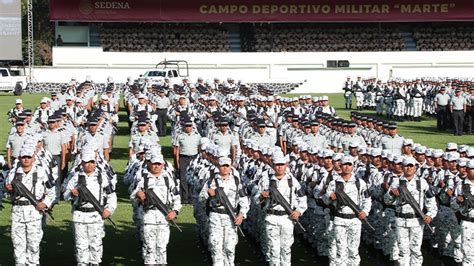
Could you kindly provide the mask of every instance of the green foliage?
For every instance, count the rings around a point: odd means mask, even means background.
[[[52,65],[52,48],[51,48],[53,32],[53,23],[49,19],[49,0],[31,0],[33,3],[33,18],[34,40],[34,50],[35,56],[34,61],[34,65]],[[22,51],[24,60],[27,61],[28,55],[27,46],[28,30],[27,26],[28,22],[27,15],[28,0],[21,0],[22,30]]]

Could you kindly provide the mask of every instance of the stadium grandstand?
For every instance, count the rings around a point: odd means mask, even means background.
[[[100,46],[104,51],[113,52],[352,52],[375,51],[441,51],[474,50],[474,22],[433,23],[287,23],[176,23],[75,23],[59,22],[56,34],[61,35],[65,29],[74,31],[74,27],[87,27],[89,31],[88,41],[81,42],[64,40],[60,45],[69,46]]]

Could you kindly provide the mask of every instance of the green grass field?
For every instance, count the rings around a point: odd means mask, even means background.
[[[138,252],[138,243],[135,237],[135,231],[131,216],[132,210],[127,191],[120,181],[128,156],[129,129],[127,125],[125,111],[120,114],[119,132],[115,138],[111,164],[119,175],[118,192],[118,209],[112,217],[119,227],[115,230],[106,222],[106,236],[104,240],[104,248],[103,265],[139,265],[143,263]],[[41,265],[71,265],[75,264],[73,236],[71,229],[71,205],[66,202],[62,202],[54,208],[55,224],[48,221],[48,225],[44,230],[44,235],[41,247]],[[178,224],[183,228],[183,233],[179,233],[176,229],[172,228],[170,243],[168,247],[168,264],[173,265],[210,265],[210,261],[205,261],[206,255],[203,249],[198,246],[194,227],[195,221],[192,215],[192,206],[185,206],[178,219]],[[400,123],[399,130],[401,134],[429,147],[438,148],[444,148],[445,144],[452,141],[462,144],[474,145],[474,136],[453,137],[451,132],[441,133],[435,131],[435,121],[426,117],[422,122],[406,122]],[[0,265],[13,265],[13,250],[10,235],[10,215],[11,205],[4,199],[5,209],[0,212]],[[256,247],[251,240],[241,238],[237,247],[236,264],[241,265],[265,265],[257,256]],[[8,122],[6,116],[7,111],[14,106],[14,101],[17,97],[5,94],[0,94],[0,145],[1,143],[0,154],[5,155],[5,144],[8,132],[11,126]],[[315,265],[319,264],[311,250],[298,241],[294,241],[292,257],[294,265]],[[349,111],[342,108],[344,104],[342,94],[333,94],[329,96],[331,104],[337,109],[338,115],[344,118],[349,118]],[[21,97],[26,107],[32,109],[36,106],[43,95],[25,95]],[[171,159],[170,137],[160,138],[164,154],[167,159]],[[361,253],[363,265],[377,265],[363,249]],[[425,261],[430,265],[437,265],[441,263],[437,260],[430,259],[426,254]],[[374,113],[371,111],[364,111],[364,113]]]

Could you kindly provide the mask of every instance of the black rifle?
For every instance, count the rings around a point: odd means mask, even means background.
[[[290,214],[294,211],[293,210],[290,205],[283,196],[278,190],[277,188],[270,186],[269,189],[271,199],[276,203],[282,206],[287,214],[288,215],[292,215]],[[304,232],[306,232],[305,228],[302,225],[298,220],[293,220],[296,225]]]
[[[148,189],[144,191],[146,198],[146,199],[148,206],[154,206],[166,217],[172,210],[167,207],[154,192],[152,189]],[[181,232],[182,232],[181,228],[178,226],[174,220],[170,220],[169,222],[173,225]]]
[[[336,194],[337,199],[341,204],[342,205],[347,206],[358,216],[361,211],[362,211],[356,203],[344,192],[343,188],[336,186],[335,194]],[[361,220],[373,231],[375,231],[375,229],[366,219]]]
[[[463,215],[466,214],[466,216],[473,207],[474,209],[473,196],[470,190],[470,185],[468,184],[463,184],[463,190],[464,196],[463,194],[464,199],[463,204],[464,208]]]
[[[25,186],[21,181],[17,179],[13,179],[11,183],[13,187],[14,191],[14,194],[18,196],[27,198],[27,199],[32,205],[36,207],[40,201],[36,199],[35,195],[32,194]],[[48,216],[54,222],[54,218],[50,209],[44,209],[40,211],[42,212]]]
[[[419,218],[423,219],[425,215],[418,204],[417,203],[413,196],[408,190],[406,186],[400,186],[399,189],[400,193],[400,197],[410,205],[413,209],[415,213]],[[431,232],[434,233],[434,231],[432,227],[428,224],[426,224],[426,225]],[[418,193],[423,193],[421,192],[420,192]]]
[[[229,216],[231,220],[231,222],[234,222],[236,218],[236,216],[235,211],[230,202],[223,189],[224,188],[218,187],[215,190],[218,201],[223,205],[226,212]],[[236,225],[238,230],[241,234],[244,238],[245,236],[245,235],[239,225]]]
[[[79,192],[79,196],[81,197],[82,201],[87,202],[92,204],[94,209],[95,209],[101,216],[104,211],[104,207],[100,205],[100,203],[94,196],[86,186],[81,184],[76,187],[76,188]],[[115,229],[116,225],[113,220],[109,216],[107,219]]]

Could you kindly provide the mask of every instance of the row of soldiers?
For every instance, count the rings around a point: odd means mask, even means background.
[[[51,97],[43,97],[35,110],[25,109],[21,99],[17,99],[14,107],[7,113],[9,121],[13,124],[8,137],[6,146],[7,152],[3,167],[3,188],[10,196],[12,203],[12,216],[11,231],[15,263],[19,265],[39,265],[40,246],[46,217],[54,221],[53,208],[62,199],[72,202],[72,222],[75,245],[75,254],[78,265],[100,265],[102,257],[102,240],[105,235],[104,226],[104,219],[108,219],[113,223],[110,217],[118,206],[115,191],[117,176],[109,163],[115,129],[115,124],[119,121],[116,115],[120,89],[111,81],[103,92],[88,79],[82,83],[71,82],[67,87],[62,88],[60,93],[51,92]]]
[[[265,259],[272,264],[286,264],[290,262],[293,226],[302,214],[300,231],[306,230],[304,237],[314,245],[321,256],[327,256],[332,264],[359,264],[358,250],[360,237],[378,249],[391,260],[418,265],[422,263],[421,246],[424,224],[432,225],[434,232],[425,233],[442,254],[460,260],[471,261],[468,250],[453,249],[455,241],[465,241],[469,247],[470,238],[453,237],[441,225],[453,216],[437,216],[438,210],[444,210],[438,203],[438,198],[451,188],[459,197],[449,197],[447,214],[455,214],[461,207],[462,221],[470,231],[470,205],[460,204],[471,197],[463,190],[461,184],[474,165],[459,156],[474,158],[473,150],[459,146],[459,153],[451,148],[446,152],[426,148],[398,135],[396,125],[354,113],[351,121],[343,121],[318,109],[312,112],[306,106],[305,96],[295,101],[270,98],[270,103],[261,104],[269,97],[254,96],[247,98],[229,91],[217,90],[208,97],[201,97],[201,102],[192,104],[183,88],[165,91],[169,95],[178,95],[175,104],[168,107],[168,115],[173,121],[173,148],[177,179],[181,188],[181,201],[192,201],[200,238],[207,245],[215,263],[233,264],[238,229],[250,233],[261,245]],[[203,113],[208,117],[204,131],[199,125]],[[198,104],[204,105],[204,112],[192,112],[192,107]],[[376,231],[361,226],[361,222],[367,220]],[[217,192],[222,188],[231,207]],[[275,188],[280,191],[281,197],[275,197]],[[163,94],[163,87],[156,91]],[[450,177],[460,175],[459,180]]]
[[[326,98],[316,99],[305,96],[290,99],[256,95],[248,98],[237,94],[237,90],[222,87],[197,97],[199,102],[191,102],[189,91],[184,86],[158,87],[144,90],[130,84],[124,93],[131,120],[130,160],[123,180],[128,186],[134,209],[133,215],[144,261],[148,265],[167,264],[166,249],[170,233],[169,226],[179,214],[182,202],[192,202],[200,238],[209,248],[214,264],[233,264],[238,231],[252,235],[260,244],[263,256],[271,264],[290,265],[294,228],[315,246],[319,255],[328,257],[331,264],[357,264],[361,261],[358,252],[360,238],[387,254],[391,260],[417,265],[422,263],[421,244],[424,224],[433,225],[435,233],[428,235],[444,254],[471,265],[469,232],[472,228],[472,211],[470,191],[470,180],[474,180],[473,167],[474,150],[450,144],[447,152],[428,149],[398,135],[396,125],[354,113],[349,122],[337,119]],[[112,145],[113,119],[107,115],[107,98],[90,93],[99,100],[103,108],[82,107],[89,113],[81,127],[90,137],[78,137],[76,141],[62,144],[74,164],[61,188],[64,198],[75,201],[73,218],[76,246],[76,258],[79,264],[99,264],[102,256],[101,240],[104,235],[102,219],[110,218],[116,207],[115,187],[116,175],[107,163]],[[53,174],[45,174],[49,181],[40,182],[44,188],[35,194],[38,201],[33,207],[15,186],[16,173],[22,174],[20,181],[30,188],[35,176],[26,163],[33,158],[35,163],[50,157],[36,150],[45,150],[40,144],[31,149],[33,145],[27,141],[20,148],[16,170],[8,174],[6,188],[19,203],[14,206],[15,211],[49,210],[58,193],[55,189],[58,178],[50,180]],[[172,121],[174,166],[164,160],[158,140],[157,103],[154,97],[165,97],[171,102],[165,112]],[[456,213],[460,214],[462,234],[444,230],[443,226]],[[34,256],[15,256],[16,261],[35,264],[37,251]],[[31,248],[37,248],[42,235],[42,229],[32,235]],[[16,241],[19,251],[29,252],[20,236]],[[444,209],[436,201],[445,195],[449,196]],[[42,164],[49,170],[53,164],[53,157]],[[32,138],[37,145],[45,138]],[[75,154],[70,150],[72,145],[79,147]],[[92,232],[86,238],[81,232]],[[18,226],[30,221],[19,221]]]
[[[349,76],[343,84],[342,88],[344,92],[345,104],[346,109],[352,109],[352,98],[356,98],[356,108],[360,110],[367,108],[375,110],[377,114],[381,116],[385,114],[387,118],[393,118],[401,121],[403,120],[420,121],[423,114],[437,117],[437,126],[438,130],[445,130],[453,127],[455,136],[463,133],[472,134],[474,119],[474,84],[472,80],[468,79],[449,79],[417,78],[413,80],[390,80],[386,82],[373,78],[363,79],[360,75],[354,82]]]
[[[239,213],[248,217],[243,223],[243,228],[260,242],[265,259],[271,264],[289,264],[294,221],[302,214],[301,222],[306,232],[304,236],[316,249],[320,256],[327,256],[332,265],[361,263],[358,251],[361,234],[361,221],[367,220],[374,227],[374,231],[364,228],[362,236],[365,241],[381,251],[390,260],[405,264],[422,265],[421,247],[424,224],[434,224],[434,232],[425,233],[432,239],[433,246],[439,246],[442,256],[454,258],[458,262],[473,263],[469,252],[470,236],[461,240],[461,235],[450,231],[454,226],[447,228],[442,226],[451,220],[458,211],[468,233],[472,213],[469,205],[460,204],[471,195],[462,188],[468,172],[473,179],[474,162],[460,156],[474,158],[474,149],[460,146],[461,156],[450,143],[448,152],[430,149],[414,144],[412,140],[402,138],[396,134],[396,124],[381,125],[380,129],[366,128],[360,125],[367,118],[354,115],[354,122],[345,123],[348,130],[331,129],[333,123],[325,120],[297,123],[296,130],[307,129],[302,138],[296,134],[286,160],[281,147],[275,145],[276,141],[272,140],[269,146],[264,134],[253,139],[241,138],[242,152],[240,159],[234,162],[231,172],[237,180],[235,186],[242,184],[242,193],[233,203],[236,209],[246,191],[250,207],[248,213]],[[209,243],[209,248],[214,262],[232,263],[233,253],[222,254],[218,251],[223,247],[211,238],[212,212],[226,216],[222,205],[212,205],[212,201],[208,201],[206,194],[213,195],[209,190],[219,186],[217,182],[213,185],[214,174],[221,171],[217,158],[229,157],[229,150],[211,137],[201,139],[201,150],[188,169],[188,180],[194,193],[194,205],[199,235],[204,243]],[[277,182],[277,188],[282,187],[284,195],[292,210],[300,213],[287,212],[274,198],[265,202],[268,180],[273,180],[278,170],[278,165],[286,169],[284,173],[291,176],[291,184]],[[340,202],[333,193],[339,186],[358,207],[352,210],[344,193]],[[237,232],[228,233],[228,229],[222,229],[217,239],[235,239]],[[257,132],[267,125],[257,118],[257,122],[249,120],[249,126]],[[383,135],[368,144],[363,135],[369,136],[368,132]],[[438,199],[450,194],[447,207],[439,207]],[[332,134],[345,132],[339,141],[335,143]],[[224,244],[224,250],[231,250],[236,241],[232,241],[228,246]],[[227,125],[225,121],[217,124],[219,130]],[[400,195],[406,188],[412,196]],[[275,225],[279,226],[279,234],[275,234]],[[466,248],[456,244],[464,241]],[[320,142],[322,148],[312,141]],[[442,215],[437,216],[438,207]],[[305,214],[299,211],[307,208]],[[459,231],[461,226],[455,220]],[[423,209],[427,212],[415,212]]]

